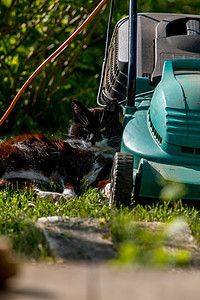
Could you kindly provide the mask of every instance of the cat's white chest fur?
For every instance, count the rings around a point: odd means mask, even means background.
[[[100,171],[102,170],[103,166],[102,166],[97,162],[96,161],[93,165],[92,169],[84,176],[82,180],[83,184],[84,185],[86,186],[91,184],[91,183],[95,182]]]
[[[103,169],[104,165],[101,164],[96,160],[94,164],[93,165],[92,169],[84,176],[82,180],[82,184],[85,186],[87,186],[91,184],[96,181],[97,177],[101,170]],[[97,159],[99,155],[103,156],[105,160],[106,159],[113,159],[113,154],[100,153],[96,152],[95,154],[96,158]]]

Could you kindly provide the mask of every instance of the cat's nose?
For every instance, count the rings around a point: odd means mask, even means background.
[[[95,139],[92,138],[90,141],[92,145],[95,145],[95,141],[96,143]]]

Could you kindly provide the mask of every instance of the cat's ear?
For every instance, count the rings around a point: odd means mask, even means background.
[[[113,99],[109,101],[105,108],[106,111],[112,112],[116,114],[117,115],[119,115],[119,110],[118,103],[117,99]]]
[[[72,106],[73,116],[74,122],[80,122],[82,123],[87,121],[90,115],[90,111],[81,103],[77,100],[73,100],[72,102]]]

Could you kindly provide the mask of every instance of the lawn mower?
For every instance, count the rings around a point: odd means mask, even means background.
[[[107,54],[103,67],[101,84],[99,90],[99,104],[104,105],[115,97],[123,108],[124,114],[123,120],[124,128],[119,152],[115,154],[111,177],[110,205],[114,203],[118,205],[130,205],[132,194],[136,198],[159,198],[163,186],[170,183],[183,184],[185,192],[181,195],[182,199],[200,200],[200,16],[192,15],[161,13],[137,13],[137,4],[136,0],[130,0],[129,16],[120,20],[116,25],[109,44]]]

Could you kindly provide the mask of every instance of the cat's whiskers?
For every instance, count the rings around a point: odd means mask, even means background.
[[[86,149],[90,149],[92,147],[92,143],[91,142],[87,142],[84,140],[82,141]]]
[[[109,138],[102,137],[104,138],[102,140],[97,142],[96,142],[93,146],[91,142],[88,142],[82,139],[73,139],[65,140],[74,148],[101,153],[107,153],[111,154],[115,152],[118,149],[120,141],[120,137],[118,136],[113,136]]]
[[[74,148],[84,150],[90,150],[91,144],[90,142],[87,142],[81,139],[71,139],[64,141],[66,142],[71,146]]]

